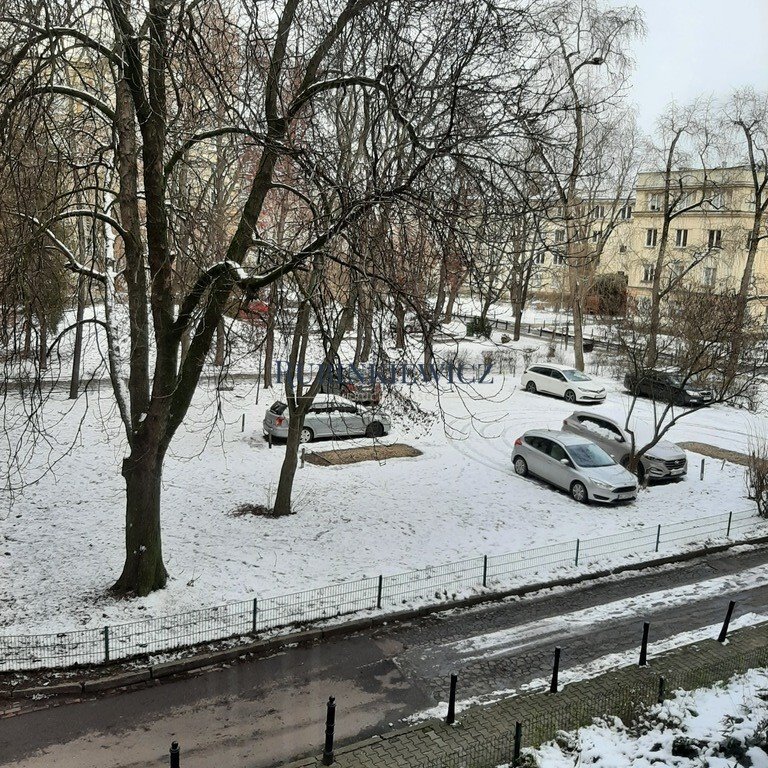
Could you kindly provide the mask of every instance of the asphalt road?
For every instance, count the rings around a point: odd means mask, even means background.
[[[337,746],[402,725],[402,718],[445,701],[450,672],[459,672],[459,699],[507,691],[549,674],[553,646],[563,646],[563,678],[570,670],[604,656],[637,648],[643,620],[651,620],[651,647],[669,637],[721,622],[729,599],[738,600],[735,617],[748,613],[768,614],[768,548],[738,553],[733,551],[668,569],[652,569],[630,578],[607,580],[582,587],[434,615],[424,619],[305,647],[289,648],[266,659],[239,663],[223,669],[0,720],[0,766],[90,768],[167,765],[167,749],[172,740],[181,742],[184,768],[208,768],[219,765],[247,768],[270,766],[322,750],[325,703],[330,694],[337,698]],[[765,577],[751,570],[766,566]]]

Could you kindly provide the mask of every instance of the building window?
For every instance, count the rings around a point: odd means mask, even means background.
[[[676,239],[675,243],[676,247],[687,247],[688,229],[676,229]]]
[[[555,207],[555,216],[559,218],[563,218],[564,210],[563,206],[560,205]]]
[[[598,243],[602,234],[601,231],[595,230],[594,230],[592,234],[592,238],[591,239],[593,243]]]
[[[590,214],[593,219],[600,219],[605,217],[605,205],[597,205],[592,208]]]
[[[647,283],[653,282],[655,275],[655,271],[656,269],[654,264],[645,264],[643,268],[643,273],[642,282]]]
[[[654,228],[646,230],[646,247],[655,247],[657,243],[658,230]]]
[[[717,249],[721,248],[721,241],[722,231],[718,229],[716,230],[709,230],[708,241],[708,245],[710,249]]]
[[[648,211],[661,211],[661,197],[658,193],[654,193],[649,195],[648,200]]]
[[[539,251],[534,254],[533,259],[533,264],[543,264],[545,261],[545,254],[543,251]]]
[[[727,204],[727,196],[725,192],[720,192],[712,195],[710,202],[710,208],[717,210],[722,210],[726,208]]]
[[[553,254],[553,264],[557,266],[561,266],[565,264],[565,255],[561,253]]]
[[[676,260],[671,262],[669,266],[671,279],[675,279],[680,278],[683,272],[683,262],[679,260]]]
[[[625,205],[620,209],[619,214],[619,218],[622,220],[629,220],[632,218],[633,206],[631,205]]]
[[[563,230],[556,230],[555,233],[555,243],[563,243],[565,240],[565,231]]]
[[[542,284],[542,277],[541,273],[537,272],[531,275],[530,279],[530,283],[531,287],[536,288],[540,288]]]
[[[714,267],[704,267],[703,274],[703,285],[707,287],[714,287],[716,280],[716,272],[717,268],[713,266]]]
[[[627,246],[625,245],[620,245],[619,248],[619,252],[622,253],[626,253],[627,251]]]

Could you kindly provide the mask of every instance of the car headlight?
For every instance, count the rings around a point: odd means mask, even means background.
[[[602,489],[612,489],[613,485],[602,480],[597,479],[593,478],[590,478],[590,482],[595,486]]]
[[[688,390],[686,389],[685,391],[687,395],[691,396],[696,397],[700,396],[700,393],[694,390]]]

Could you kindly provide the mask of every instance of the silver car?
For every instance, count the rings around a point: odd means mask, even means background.
[[[618,464],[601,448],[585,438],[569,433],[550,430],[534,430],[527,432],[515,441],[512,457],[515,472],[521,476],[532,474],[570,493],[576,501],[585,503],[592,501],[607,503],[635,499],[637,494],[637,478]]]
[[[626,426],[626,419],[618,415],[608,415],[590,410],[574,412],[563,421],[563,430],[585,437],[597,444],[623,466],[628,465],[633,446],[633,434],[635,449],[641,448],[652,440],[653,432],[648,426],[632,420],[629,425],[630,432]],[[687,472],[687,457],[685,451],[672,442],[661,440],[640,457],[637,467],[638,481],[683,478]]]
[[[334,438],[355,436],[380,437],[388,433],[391,428],[391,421],[389,416],[379,409],[366,408],[347,399],[333,394],[318,394],[306,414],[300,440],[303,444],[317,438]],[[289,420],[288,407],[285,402],[277,401],[266,412],[263,423],[264,435],[284,439],[288,437],[288,424]]]

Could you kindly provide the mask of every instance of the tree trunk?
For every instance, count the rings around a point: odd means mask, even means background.
[[[265,339],[265,354],[263,375],[264,377],[264,387],[268,389],[272,387],[272,372],[275,341],[275,327],[277,315],[277,303],[278,299],[277,282],[275,282],[270,286],[270,290]]]
[[[581,293],[581,289],[578,285],[572,294],[571,310],[572,308],[572,327],[574,338],[574,350],[575,366],[577,370],[584,371],[583,338],[583,317]]]
[[[122,574],[112,589],[117,593],[143,596],[166,586],[167,574],[162,557],[160,518],[161,486],[163,456],[149,446],[137,446],[123,463],[122,473],[126,482],[126,557]]]
[[[221,318],[218,323],[216,331],[216,341],[214,365],[220,368],[224,366],[225,360],[225,327],[223,318]]]
[[[363,322],[363,336],[362,347],[360,353],[360,362],[365,363],[369,361],[372,346],[373,328],[373,300],[367,288],[360,297],[360,305],[361,309],[364,307],[362,314],[360,318]],[[358,335],[361,333],[358,327]]]
[[[400,300],[396,298],[394,306],[395,326],[395,345],[396,349],[404,350],[405,346],[405,320],[406,312],[405,308]]]
[[[444,316],[444,322],[449,324],[452,320],[455,304],[460,288],[460,284],[458,281],[451,284],[449,290],[447,303]]]
[[[39,318],[39,344],[38,351],[39,369],[43,371],[47,370],[48,365],[47,360],[47,319],[42,311]]]
[[[28,359],[31,354],[32,321],[32,313],[31,304],[29,303],[25,304],[24,322],[24,340],[22,356],[24,359]]]
[[[298,462],[298,455],[301,432],[303,428],[304,418],[303,413],[290,416],[285,456],[282,466],[274,504],[274,514],[279,516],[292,514],[291,502],[293,485]]]
[[[79,274],[78,281],[78,287],[75,338],[74,344],[72,368],[70,381],[69,396],[70,399],[77,399],[79,393],[83,332],[83,321],[85,301],[85,277]]]

